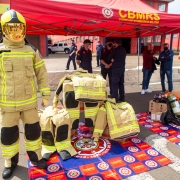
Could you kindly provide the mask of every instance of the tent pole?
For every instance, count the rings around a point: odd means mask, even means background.
[[[139,71],[140,57],[140,38],[138,36],[138,86],[140,86],[140,82]]]

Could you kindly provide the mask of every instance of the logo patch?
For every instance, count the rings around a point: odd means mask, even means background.
[[[160,127],[160,129],[164,130],[168,130],[168,127]]]
[[[124,176],[128,176],[132,174],[132,172],[129,168],[123,167],[119,169],[119,173]]]
[[[134,146],[132,146],[128,147],[128,149],[129,151],[134,153],[137,152],[138,152],[138,148]]]
[[[93,176],[88,179],[90,180],[102,180],[102,178],[98,176]]]
[[[48,166],[48,168],[47,168],[49,172],[56,172],[60,169],[59,165],[55,164],[50,164],[52,165]]]
[[[148,154],[152,156],[158,156],[159,153],[156,151],[152,149],[151,149],[147,151]]]
[[[68,177],[71,178],[77,178],[80,174],[81,173],[77,170],[73,169],[71,170],[69,170],[67,174]]]
[[[150,125],[143,125],[148,128],[152,128],[154,126]]]
[[[149,167],[154,168],[158,166],[158,165],[155,161],[149,160],[144,163]]]
[[[141,141],[141,140],[137,138],[132,138],[131,141],[137,144],[142,142]]]
[[[135,162],[135,158],[129,155],[126,155],[124,158],[125,161],[130,163]]]
[[[107,163],[103,162],[98,164],[98,168],[101,170],[106,170],[110,167],[109,166]]]
[[[107,8],[103,8],[102,11],[103,16],[106,18],[111,18],[114,14],[112,10],[113,9]]]
[[[159,133],[159,134],[164,137],[168,137],[170,135],[168,133],[163,132]]]

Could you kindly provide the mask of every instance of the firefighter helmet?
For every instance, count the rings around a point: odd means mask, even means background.
[[[5,12],[1,17],[1,25],[2,33],[9,41],[14,42],[22,42],[20,41],[24,40],[26,33],[26,22],[23,16],[18,12],[14,10],[12,10]]]

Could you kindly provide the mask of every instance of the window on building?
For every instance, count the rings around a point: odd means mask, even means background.
[[[98,36],[94,36],[94,40],[97,40],[98,38]]]
[[[177,38],[178,36],[178,34],[173,34],[173,38]]]
[[[82,36],[80,36],[80,42],[84,41],[82,40]]]
[[[148,44],[149,43],[153,42],[153,40],[152,36],[149,36],[147,39]]]
[[[167,39],[170,38],[170,34],[167,34],[166,37]]]
[[[156,42],[161,42],[161,35],[157,35],[155,39]]]
[[[166,9],[166,4],[164,3],[159,3],[158,6],[158,10],[161,11],[165,11]]]
[[[154,2],[150,1],[145,1],[146,3],[147,4],[153,7],[154,7]]]
[[[76,44],[78,41],[78,37],[76,37]]]
[[[91,36],[88,37],[90,38],[88,39],[93,40],[93,37]]]

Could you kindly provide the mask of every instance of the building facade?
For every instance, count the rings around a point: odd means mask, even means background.
[[[104,44],[104,38],[99,36],[65,36],[51,35],[53,36],[49,36],[49,43],[53,44],[56,42],[64,42],[68,44],[69,45],[71,45],[71,42],[73,39],[76,43],[78,48],[83,44],[84,39],[89,39],[93,42],[92,45],[91,49],[94,53],[96,50],[96,45],[98,40],[100,40],[102,44],[103,42]],[[170,2],[175,1],[173,0],[140,0],[143,2],[147,4],[155,9],[160,10],[158,11],[168,12],[168,6]],[[122,44],[125,49],[126,49],[127,53],[133,54],[137,54],[138,41],[137,38],[122,38]],[[159,35],[155,36],[152,36],[141,39],[144,50],[146,48],[148,43],[153,43],[155,47],[154,47],[157,52],[159,51],[161,42],[161,36]],[[178,50],[179,42],[179,34],[174,34],[173,37],[173,48],[174,50]],[[171,35],[167,34],[165,39],[165,43],[166,42],[170,43],[170,39]]]

